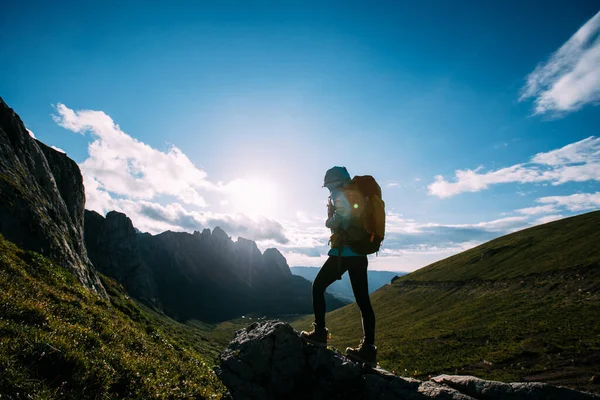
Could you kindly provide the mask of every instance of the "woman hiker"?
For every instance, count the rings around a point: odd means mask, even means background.
[[[313,284],[312,298],[315,318],[314,328],[311,332],[301,331],[301,338],[311,344],[326,347],[328,338],[328,330],[325,324],[326,307],[324,294],[328,286],[338,279],[347,271],[349,275],[356,302],[361,312],[364,337],[360,344],[355,348],[347,348],[346,353],[349,358],[372,366],[377,366],[377,349],[375,345],[375,316],[369,297],[367,272],[368,260],[366,255],[354,252],[344,240],[345,233],[349,226],[350,220],[351,205],[344,190],[351,181],[350,175],[345,167],[334,167],[325,172],[324,185],[330,192],[330,199],[328,217],[325,225],[332,230],[331,249],[328,253],[328,259],[321,268]]]

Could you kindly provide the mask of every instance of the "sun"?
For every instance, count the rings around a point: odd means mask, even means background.
[[[231,204],[234,211],[241,213],[253,218],[260,217],[274,217],[276,213],[278,203],[277,200],[277,191],[272,183],[268,180],[257,178],[237,180],[233,186]]]

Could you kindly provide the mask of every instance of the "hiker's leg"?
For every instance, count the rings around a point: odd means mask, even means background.
[[[368,282],[367,271],[368,261],[366,256],[362,257],[348,257],[349,261],[347,267],[354,295],[358,306],[361,312],[363,326],[364,338],[366,344],[374,344],[375,340],[375,315],[370,301],[368,289]]]
[[[313,309],[315,316],[315,323],[320,327],[325,327],[325,312],[326,314],[325,294],[326,288],[339,278],[340,274],[337,256],[329,256],[329,257],[322,267],[315,279],[312,288]],[[345,271],[342,264],[342,273]]]

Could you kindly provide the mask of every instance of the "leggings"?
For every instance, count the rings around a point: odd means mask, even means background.
[[[361,313],[364,336],[364,342],[367,344],[374,344],[375,336],[375,316],[369,297],[367,271],[368,261],[366,256],[353,256],[341,258],[341,266],[339,266],[338,256],[330,256],[319,272],[313,284],[313,306],[316,326],[325,328],[325,318],[326,308],[324,295],[327,287],[339,278],[347,271],[349,275],[355,299]]]

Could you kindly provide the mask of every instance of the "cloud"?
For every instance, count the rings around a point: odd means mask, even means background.
[[[97,211],[103,214],[111,210],[123,212],[131,219],[135,227],[142,231],[157,234],[168,230],[190,232],[207,228],[214,229],[217,225],[234,237],[243,237],[254,241],[268,240],[272,243],[285,245],[289,240],[282,225],[276,220],[264,217],[252,218],[242,214],[223,214],[204,211],[189,211],[182,205],[178,203],[162,204],[140,200],[133,201],[128,199],[113,199],[105,192],[95,192],[86,187],[86,197],[88,197],[85,208]],[[90,192],[93,202],[89,202]]]
[[[474,170],[456,170],[454,182],[446,181],[441,175],[435,176],[435,181],[428,186],[428,193],[442,198],[450,197],[465,192],[477,192],[489,188],[489,186],[504,183],[533,183],[548,182],[555,186],[569,182],[600,181],[600,138],[592,136],[585,139],[545,153],[539,153],[532,157],[529,162],[487,172],[481,172],[483,168],[479,167]]]
[[[52,117],[59,125],[74,132],[82,133],[89,132],[95,139],[89,146],[89,157],[80,166],[85,176],[96,181],[96,189],[131,198],[149,200],[158,195],[169,195],[175,197],[184,203],[202,207],[206,206],[205,200],[197,191],[202,188],[211,188],[215,186],[206,179],[207,175],[203,170],[196,168],[193,164],[177,147],[173,146],[166,152],[162,152],[127,135],[108,115],[101,111],[83,110],[75,111],[61,104],[55,106],[57,114]]]
[[[546,204],[550,204],[556,207],[564,207],[571,211],[583,211],[594,210],[600,208],[600,191],[595,193],[581,193],[564,196],[549,196],[538,199],[537,202]]]
[[[252,218],[242,213],[225,214],[206,211],[208,205],[201,194],[202,190],[215,192],[225,196],[237,195],[251,183],[240,179],[232,181],[225,185],[210,182],[205,171],[195,167],[183,152],[173,145],[166,153],[157,150],[125,133],[108,115],[101,111],[83,110],[75,111],[61,104],[55,106],[57,114],[52,117],[62,127],[81,134],[90,133],[94,139],[88,148],[89,156],[80,166],[84,179],[86,194],[86,208],[103,214],[112,210],[124,212],[142,232],[158,233],[168,230],[189,232],[219,226],[232,236],[240,236],[253,240],[269,240],[274,243],[285,244],[289,242],[283,226],[275,219],[258,216]],[[165,204],[154,201],[159,196],[171,196],[180,201]],[[190,211],[189,206],[194,206],[204,211]],[[231,199],[225,199],[226,204]]]
[[[53,149],[61,153],[65,154],[67,153],[63,150],[55,146],[49,146]]]
[[[564,216],[560,214],[552,214],[554,215],[550,215],[544,216],[540,218],[535,221],[534,225],[543,224],[557,220],[564,218]]]
[[[534,215],[538,214],[551,213],[556,211],[556,209],[554,205],[546,205],[542,206],[537,206],[519,209],[515,212],[522,214],[527,215]]]
[[[314,226],[314,220],[312,222],[309,216],[307,221],[300,220],[290,221],[282,221],[282,224],[285,228],[285,235],[289,240],[285,243],[280,243],[277,247],[283,253],[293,253],[296,255],[302,255],[308,257],[317,257],[325,255],[329,249],[329,244],[330,230],[322,226]],[[258,244],[260,249],[272,247],[274,243],[269,240],[265,240]]]
[[[459,246],[473,246],[503,235],[529,226],[528,217],[522,216],[516,216],[470,224],[453,224],[421,223],[408,219],[404,219],[400,214],[388,213],[386,220],[386,236],[383,247],[387,250],[381,255],[397,255],[393,252],[413,251],[430,252],[448,251]]]
[[[399,187],[400,187],[400,184],[396,182],[390,182],[392,183],[388,183],[387,186],[388,188]]]
[[[562,215],[555,214],[542,217],[536,220],[531,219],[531,214],[512,216],[474,223],[454,224],[426,223],[407,218],[398,213],[388,212],[386,216],[386,237],[378,256],[369,258],[370,268],[381,270],[412,271],[453,255],[472,248],[501,236],[555,219],[562,218]],[[290,240],[287,244],[278,246],[291,266],[321,266],[327,258],[329,230],[325,228],[303,226],[297,219],[296,222],[288,221],[283,224],[286,228],[286,234]],[[262,248],[273,247],[268,240],[258,246]]]
[[[600,98],[600,10],[588,21],[544,63],[539,64],[528,76],[520,97],[521,101],[530,98],[534,98],[535,110],[536,115],[551,112],[562,113],[575,111],[587,104],[599,102]]]

